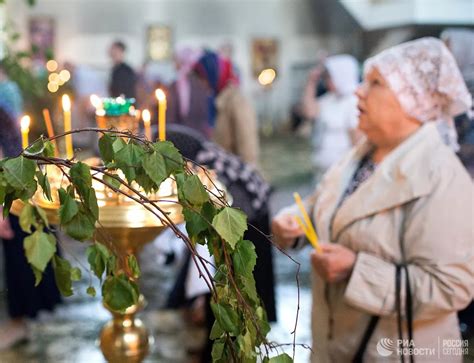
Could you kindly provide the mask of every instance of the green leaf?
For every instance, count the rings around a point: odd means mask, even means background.
[[[167,178],[169,174],[167,172],[165,161],[162,155],[157,152],[147,153],[143,159],[143,167],[146,173],[154,183],[158,186]]]
[[[222,357],[224,352],[225,346],[225,345],[224,341],[215,341],[213,345],[212,350],[211,357],[212,355],[213,362],[219,361]]]
[[[79,192],[79,193],[84,199],[89,193],[90,189],[92,185],[92,177],[90,171],[90,167],[82,162],[78,162],[70,168],[70,172],[69,173],[74,184]]]
[[[182,157],[178,150],[171,142],[167,141],[161,141],[153,144],[154,149],[162,155],[165,161],[166,169],[168,175],[174,173],[183,169],[184,162]]]
[[[88,247],[86,251],[87,258],[91,268],[95,275],[100,279],[102,279],[102,276],[105,270],[106,260],[103,255],[98,248],[99,244],[96,243]]]
[[[63,225],[65,231],[70,237],[79,241],[83,241],[87,240],[92,239],[95,231],[95,224],[88,212],[86,212],[81,209],[66,225]]]
[[[118,137],[116,138],[115,138],[112,144],[113,154],[114,152],[114,154],[118,152],[124,147],[127,145],[125,141],[122,138]],[[115,157],[114,158],[115,160]]]
[[[237,338],[237,343],[242,354],[247,360],[245,361],[250,361],[254,360],[252,358],[256,357],[254,349],[254,345],[252,337],[249,331],[245,331],[247,332],[243,335],[239,335]]]
[[[229,207],[225,207],[213,218],[212,224],[215,229],[220,236],[233,248],[234,248],[237,242],[242,238],[244,233],[247,229],[246,216],[242,211]]]
[[[61,294],[66,297],[73,295],[72,286],[72,272],[71,265],[69,261],[60,257],[56,254],[53,259],[53,266],[56,284]]]
[[[144,190],[147,194],[153,190],[158,190],[159,188],[153,180],[148,176],[143,168],[139,168],[136,172],[135,182],[137,182]]]
[[[211,302],[211,308],[214,314],[214,315],[220,326],[224,331],[236,336],[239,334],[239,321],[237,313],[230,305],[222,304],[215,303]]]
[[[43,156],[50,158],[55,156],[55,147],[53,143],[51,141],[47,140],[44,143],[44,147]]]
[[[17,189],[15,193],[15,199],[20,199],[25,202],[31,198],[35,193],[37,189],[37,185],[36,180],[33,179],[21,189]]]
[[[93,297],[97,296],[96,295],[96,291],[94,287],[93,286],[89,286],[86,291],[87,294]]]
[[[86,194],[84,197],[84,201],[86,208],[86,210],[91,212],[96,222],[99,218],[99,209],[95,191],[93,188],[89,188],[91,189],[87,190]]]
[[[195,212],[192,210],[187,208],[183,208],[183,213],[186,222],[185,226],[189,237],[193,240],[197,238],[200,233],[205,231],[209,228],[209,224],[200,214]]]
[[[20,226],[23,231],[27,233],[31,233],[31,227],[32,225],[35,221],[35,213],[34,208],[31,204],[27,203],[28,204],[25,204],[20,214],[19,221]]]
[[[35,210],[36,214],[41,220],[44,225],[45,226],[49,228],[49,222],[46,213],[41,207],[37,206],[35,206]]]
[[[29,263],[37,269],[42,272],[43,272],[46,267],[48,263],[56,252],[56,243],[55,238],[53,235],[37,230],[33,234],[29,236],[24,239],[24,244],[25,254]]]
[[[277,356],[270,359],[269,362],[270,363],[293,363],[293,360],[288,354],[284,353],[282,354]]]
[[[3,166],[5,179],[13,188],[21,190],[27,189],[29,184],[32,182],[35,174],[36,164],[35,162],[22,156],[16,157],[18,158],[9,159],[5,162]]]
[[[31,266],[35,279],[35,284],[34,286],[36,287],[41,283],[43,275],[43,273],[37,269],[35,267]]]
[[[109,276],[104,283],[102,289],[102,294],[104,299],[104,303],[111,309],[118,312],[122,312],[129,307],[138,302],[138,297],[139,297],[137,285],[133,282],[127,279],[123,274],[119,276]]]
[[[246,240],[240,240],[237,244],[234,252],[232,256],[234,269],[237,275],[244,275],[249,277],[253,276],[252,273],[256,263],[256,257],[255,248],[254,244],[250,241]]]
[[[77,201],[73,198],[65,190],[61,188],[59,189],[59,193],[61,205],[59,209],[59,213],[60,221],[61,225],[65,225],[71,221],[79,212],[79,205]]]
[[[25,154],[27,155],[31,155],[33,156],[42,154],[45,148],[45,145],[42,137],[40,137],[40,138],[36,140],[29,146],[25,149]]]
[[[202,183],[197,175],[192,175],[185,178],[185,181],[183,187],[183,194],[186,201],[190,204],[196,206],[201,206],[209,200],[209,196]]]
[[[232,256],[234,271],[238,282],[239,288],[241,288],[251,300],[258,304],[259,300],[256,290],[255,279],[254,281],[253,272],[256,262],[255,246],[251,241],[245,240],[240,240],[237,244]]]
[[[209,339],[214,340],[215,340],[221,337],[224,333],[224,332],[217,321],[214,321],[209,337]]]
[[[104,162],[111,162],[114,158],[114,151],[113,146],[114,140],[109,134],[105,133],[99,140],[99,149],[101,157]]]
[[[43,191],[44,196],[50,201],[52,201],[51,190],[48,178],[47,179],[47,175],[43,174],[41,170],[37,170],[36,175],[37,180]]]
[[[136,177],[136,169],[141,167],[141,160],[144,152],[143,149],[133,143],[129,143],[123,147],[115,154],[115,158],[117,165],[122,171],[125,175],[128,181],[128,182],[132,182]]]
[[[139,278],[141,274],[138,262],[135,256],[133,255],[129,255],[127,258],[128,268],[129,266],[133,278],[137,279]]]
[[[121,185],[120,181],[119,181],[116,179],[107,175],[103,175],[103,180],[107,183],[111,185],[113,187],[117,189],[119,189]]]
[[[80,281],[81,277],[82,277],[82,273],[80,269],[76,267],[75,267],[71,269],[71,280],[74,281]]]

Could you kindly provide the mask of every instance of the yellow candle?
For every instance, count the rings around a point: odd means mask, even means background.
[[[29,116],[27,115],[26,115],[21,118],[21,127],[22,141],[22,145],[23,149],[26,149],[27,148],[29,144],[28,137],[30,122],[31,120]]]
[[[150,124],[151,119],[151,115],[149,110],[148,109],[144,109],[142,112],[142,118],[144,123],[145,133],[146,138],[150,141],[152,141],[152,136]]]
[[[299,217],[297,217],[297,221],[300,225],[304,231],[308,239],[315,249],[320,253],[320,248],[317,235],[309,217],[303,204],[299,193],[294,193],[294,198],[297,204],[304,221],[306,225],[304,225]]]
[[[65,133],[71,131],[71,102],[69,97],[66,93],[62,97],[62,102],[64,121],[64,131]],[[66,150],[66,155],[67,159],[72,159],[73,157],[73,147],[72,136],[73,135],[69,134],[65,136]]]
[[[166,109],[167,105],[166,96],[162,89],[158,89],[155,91],[155,95],[158,101],[158,128],[159,140],[162,141],[166,140]]]

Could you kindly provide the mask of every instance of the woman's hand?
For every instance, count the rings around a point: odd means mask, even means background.
[[[291,215],[281,215],[276,217],[272,221],[271,228],[274,242],[282,248],[289,248],[293,246],[295,239],[305,234],[304,232],[298,224],[295,217]]]
[[[14,237],[14,233],[10,225],[8,218],[4,219],[2,218],[4,217],[0,216],[0,238],[5,240],[9,240],[13,238]]]
[[[312,251],[311,256],[311,260],[313,267],[320,276],[327,282],[332,283],[341,281],[349,277],[351,273],[356,260],[357,254],[348,248],[338,244],[334,244],[321,244],[321,252]]]

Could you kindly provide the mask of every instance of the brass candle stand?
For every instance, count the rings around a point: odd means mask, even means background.
[[[160,220],[142,205],[112,190],[94,179],[93,184],[99,207],[99,219],[96,225],[95,240],[101,243],[106,243],[109,248],[111,243],[115,253],[122,255],[138,255],[143,246],[158,236],[166,227]],[[122,313],[113,311],[103,304],[112,313],[112,320],[105,324],[100,334],[100,346],[104,356],[110,363],[139,363],[146,357],[153,339],[145,325],[136,315],[146,304],[145,297],[141,294],[136,305],[131,306]],[[59,224],[59,204],[58,189],[68,183],[55,165],[47,166],[53,200],[49,201],[44,196],[40,188],[32,199],[34,203],[46,211],[50,225]],[[176,224],[183,222],[182,208],[178,201],[176,183],[170,178],[162,183],[158,192],[153,195],[147,195],[150,199],[161,200],[156,203],[162,211],[168,215],[169,220]],[[98,122],[102,128],[115,128],[121,130],[138,131],[136,115],[125,115],[108,117],[103,115],[98,116]],[[210,179],[209,174],[199,173],[202,182],[211,190],[216,189],[216,184],[221,191],[221,185]],[[12,204],[11,212],[16,215],[20,214],[24,204],[18,200]],[[90,165],[98,166],[102,162],[97,157],[83,161]]]

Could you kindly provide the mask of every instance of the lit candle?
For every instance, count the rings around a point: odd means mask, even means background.
[[[158,101],[158,128],[159,140],[162,141],[166,140],[166,109],[167,105],[166,96],[162,89],[158,89],[155,91],[155,95]]]
[[[45,108],[42,112],[43,112],[43,116],[47,130],[48,136],[49,138],[53,138],[55,136],[53,127],[51,119],[49,110]],[[52,142],[55,148],[54,153],[56,158],[57,156],[58,158],[58,150],[57,146],[56,139],[52,139]]]
[[[64,132],[70,132],[71,130],[71,102],[69,97],[66,93],[62,97],[62,102],[64,121]],[[69,159],[73,158],[73,149],[72,136],[73,135],[69,134],[65,136],[66,150],[66,155],[67,159]]]
[[[31,119],[30,118],[28,115],[26,115],[21,118],[21,127],[22,141],[22,145],[23,149],[26,149],[27,148],[29,144],[28,139],[29,128]]]
[[[146,138],[150,141],[152,141],[152,136],[150,124],[151,119],[151,115],[149,110],[148,109],[144,109],[142,112],[142,118],[144,123],[145,133]]]

